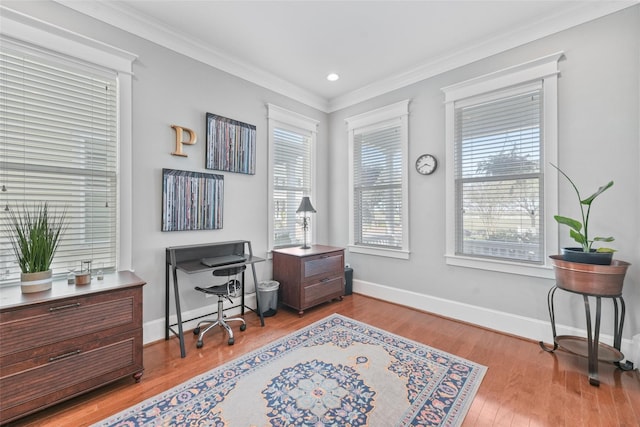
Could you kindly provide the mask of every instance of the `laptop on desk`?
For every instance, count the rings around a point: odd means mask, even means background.
[[[223,255],[225,256],[210,257],[201,259],[201,264],[202,264],[208,267],[216,267],[230,264],[241,263],[247,260],[243,255]]]

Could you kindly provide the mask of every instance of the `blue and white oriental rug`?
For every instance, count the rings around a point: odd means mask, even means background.
[[[278,427],[291,426],[457,426],[461,425],[486,371],[486,367],[340,315],[334,314],[303,329],[199,376],[101,422],[95,426],[228,426],[233,427],[266,426]]]

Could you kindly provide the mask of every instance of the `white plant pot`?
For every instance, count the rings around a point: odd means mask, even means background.
[[[21,289],[22,293],[32,293],[44,291],[51,289],[53,279],[52,278],[52,270],[51,269],[42,272],[26,273],[21,273]]]

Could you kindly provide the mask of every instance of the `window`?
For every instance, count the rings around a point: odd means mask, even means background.
[[[408,100],[347,119],[349,138],[349,162],[351,166],[349,175],[350,195],[349,207],[350,215],[350,251],[408,259],[407,200],[407,188]]]
[[[543,232],[545,223],[540,215],[543,197],[543,177],[541,165],[542,158],[541,87],[523,87],[514,94],[500,94],[491,100],[480,100],[472,99],[470,105],[458,105],[455,110],[455,186],[458,196],[456,200],[456,254],[506,259],[540,264],[544,262]]]
[[[447,229],[447,252],[449,263],[510,271],[516,270],[495,263],[507,263],[535,268],[546,265],[547,255],[556,246],[557,234],[550,212],[554,212],[553,199],[548,193],[547,164],[555,161],[557,125],[557,54],[517,67],[444,89],[447,99],[448,186],[452,190],[447,200],[448,220],[451,225]]]
[[[298,216],[296,212],[303,196],[309,196],[314,204],[314,161],[317,121],[283,109],[274,105],[269,104],[269,140],[270,154],[269,158],[270,182],[270,247],[275,248],[302,245],[304,238],[303,230]],[[313,241],[314,230],[310,230],[309,241]],[[315,222],[311,221],[312,227]]]
[[[64,274],[68,268],[80,268],[80,260],[91,259],[94,267],[109,270],[130,268],[130,237],[119,241],[118,231],[130,229],[129,206],[121,207],[122,193],[130,194],[130,189],[120,190],[121,176],[125,177],[126,184],[130,187],[130,173],[118,163],[118,153],[130,154],[130,67],[135,56],[44,23],[22,18],[14,22],[11,11],[3,19],[4,31],[0,53],[0,215],[7,209],[30,207],[45,201],[55,210],[67,209],[68,226],[52,264],[55,275]],[[0,227],[0,284],[19,281],[19,270],[2,220]]]

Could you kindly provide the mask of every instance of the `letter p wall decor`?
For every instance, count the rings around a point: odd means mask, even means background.
[[[175,125],[170,126],[175,130],[176,134],[176,146],[175,151],[170,154],[177,156],[187,157],[187,154],[183,153],[183,145],[192,145],[196,144],[197,140],[197,136],[194,130],[183,127]],[[184,139],[184,133],[188,134],[189,138],[186,142]]]

